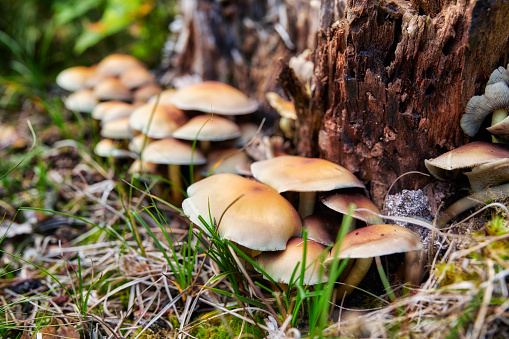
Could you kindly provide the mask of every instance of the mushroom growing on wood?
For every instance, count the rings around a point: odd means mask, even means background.
[[[353,212],[352,217],[359,220],[363,221],[369,225],[383,224],[383,219],[375,214],[380,214],[380,211],[370,199],[363,195],[358,193],[333,193],[331,194],[326,194],[320,197],[323,204],[331,209],[343,214],[347,214],[351,203],[355,204],[356,208]]]
[[[404,227],[395,225],[384,224],[363,227],[352,231],[346,234],[341,243],[334,246],[331,251],[331,256],[325,260],[324,265],[331,264],[334,259],[334,256],[337,252],[337,258],[342,259],[357,259],[344,282],[345,285],[340,286],[337,291],[340,297],[345,293],[350,294],[354,288],[362,280],[369,269],[374,257],[398,253],[417,251],[423,247],[418,235]],[[413,259],[415,252],[406,257]]]
[[[256,179],[273,187],[279,192],[292,191],[299,192],[299,215],[303,218],[313,213],[316,195],[316,192],[321,192],[350,187],[365,188],[364,184],[345,168],[332,162],[322,159],[286,155],[255,162],[251,166],[252,173]]]
[[[191,185],[187,191],[189,197],[182,202],[182,209],[192,222],[209,234],[210,230],[200,221],[199,216],[203,217],[204,221],[209,222],[209,212],[212,219],[212,227],[216,227],[217,234],[222,238],[230,240],[246,248],[257,251],[275,251],[285,249],[287,243],[290,238],[301,234],[302,230],[301,220],[292,205],[272,188],[264,184],[253,181],[234,174],[224,173],[210,176]]]
[[[465,171],[479,165],[495,161],[509,157],[509,147],[502,145],[484,142],[480,141],[476,141],[459,147],[443,154],[438,157],[429,160],[425,160],[425,165],[429,172],[438,179],[445,180],[456,177],[460,172]]]

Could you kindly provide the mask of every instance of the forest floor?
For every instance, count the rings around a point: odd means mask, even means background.
[[[0,140],[0,209],[3,218],[0,228],[1,243],[0,272],[0,338],[171,338],[188,336],[198,338],[224,338],[237,336],[279,338],[304,336],[456,338],[509,337],[509,306],[507,278],[509,271],[509,228],[505,203],[494,202],[474,216],[436,231],[418,286],[404,285],[398,269],[402,256],[382,257],[392,290],[384,290],[380,281],[381,277],[374,266],[356,292],[344,300],[322,299],[331,291],[329,284],[312,288],[295,283],[286,290],[277,288],[253,273],[247,273],[228,242],[204,236],[175,208],[149,193],[158,178],[141,181],[127,176],[128,162],[95,157],[92,150],[98,139],[96,128],[88,115],[74,114],[65,110],[56,101],[44,109],[52,114],[40,114],[41,108],[29,103],[13,118],[3,117],[16,129],[8,139],[2,134]]]

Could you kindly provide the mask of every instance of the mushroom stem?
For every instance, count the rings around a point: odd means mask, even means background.
[[[360,258],[356,259],[354,264],[346,278],[340,286],[335,289],[337,298],[342,298],[344,294],[349,295],[353,290],[362,280],[370,268],[373,260],[373,258]]]
[[[406,252],[405,257],[405,282],[409,283],[413,286],[419,286],[422,270],[422,263],[420,259],[421,255],[421,250],[415,250],[413,251]]]
[[[502,108],[503,109],[497,109],[493,111],[492,115],[491,126],[493,126],[497,124],[503,120],[508,116],[508,112],[507,110]],[[496,138],[496,137],[492,135],[492,141],[493,143],[497,143],[499,142]]]
[[[168,179],[171,181],[172,185],[171,189],[172,193],[171,198],[172,196],[172,203],[176,204],[180,204],[183,200],[183,196],[181,191],[182,187],[182,182],[180,174],[180,165],[173,164],[169,164],[171,165],[168,165]]]
[[[205,154],[207,154],[211,148],[211,141],[209,140],[200,140],[199,143],[199,147],[201,151]]]
[[[313,213],[316,197],[316,192],[300,192],[299,195],[299,203],[298,210],[299,216],[303,219]]]

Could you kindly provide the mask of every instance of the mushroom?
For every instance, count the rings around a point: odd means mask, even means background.
[[[112,54],[107,56],[100,61],[97,66],[97,73],[102,75],[113,76],[119,76],[131,68],[140,66],[141,62],[133,56],[124,54]]]
[[[507,117],[509,106],[509,88],[506,82],[501,81],[486,86],[484,95],[478,96],[473,96],[468,102],[466,106],[465,111],[461,119],[461,126],[465,133],[470,136],[474,136],[478,131],[486,116],[493,112],[491,126],[495,125]]]
[[[351,187],[366,188],[350,171],[345,168],[332,162],[323,159],[315,158],[308,158],[297,156],[284,155],[270,159],[254,162],[251,166],[251,171],[256,179],[269,185],[275,188],[278,192],[293,191],[299,192],[299,215],[303,218],[313,213],[314,206],[315,202],[316,192],[330,191],[336,189]]]
[[[278,94],[274,92],[270,92],[266,94],[267,101],[268,100],[270,105],[278,112],[281,117],[279,122],[279,126],[283,133],[288,139],[292,139],[294,135],[295,131],[295,121],[297,118],[294,103],[290,101],[285,100]]]
[[[481,141],[477,141],[459,147],[443,154],[438,157],[429,160],[425,160],[425,165],[429,172],[438,179],[445,180],[456,177],[459,173],[483,164],[509,157],[509,148],[503,145],[495,144]]]
[[[420,250],[423,246],[417,234],[401,226],[385,224],[362,227],[346,234],[340,243],[336,244],[331,251],[331,256],[324,261],[325,266],[331,264],[335,257],[342,259],[356,259],[354,264],[343,283],[337,290],[339,296],[345,294],[350,294],[353,290],[364,277],[371,265],[373,257],[375,257],[397,253],[410,252]],[[413,259],[415,256],[415,252],[407,255],[407,259]]]
[[[251,162],[248,156],[242,150],[235,148],[227,148],[211,151],[207,156],[207,165],[200,170],[200,175],[207,176],[213,174],[225,173],[240,174],[244,174],[239,172],[239,168],[241,168],[245,165],[250,166]]]
[[[303,229],[307,229],[307,238],[314,241],[326,246],[333,246],[337,237],[340,225],[338,223],[334,218],[328,216],[312,214],[306,217],[302,220],[303,225]]]
[[[157,172],[157,164],[145,161],[139,160],[141,159],[136,159],[131,165],[129,169],[128,168],[128,173],[138,178],[140,177],[142,173],[152,174],[156,174]]]
[[[168,178],[172,183],[172,197],[174,203],[180,203],[182,196],[181,191],[182,185],[180,169],[180,165],[188,165],[192,164],[197,165],[205,164],[206,159],[202,153],[198,150],[193,150],[190,144],[171,138],[164,138],[166,139],[156,140],[146,145],[141,157],[141,160],[157,164],[163,164],[168,165]]]
[[[503,158],[501,159],[486,163],[475,167],[470,171],[464,173],[467,177],[469,181],[471,187],[474,192],[478,192],[484,189],[484,188],[496,186],[509,182],[509,158]]]
[[[135,107],[133,105],[120,101],[114,100],[116,101],[110,101],[102,102],[95,106],[92,112],[92,118],[96,120],[100,120],[103,124],[109,121],[115,120],[121,118],[129,117],[133,111]]]
[[[241,135],[239,127],[237,124],[229,120],[218,116],[204,115],[200,115],[191,119],[182,126],[173,132],[173,137],[178,139],[189,140],[198,140],[200,143],[200,149],[206,154],[210,148],[210,141],[223,141],[237,138]]]
[[[225,83],[214,81],[206,81],[200,83],[181,88],[176,91],[175,95],[170,98],[171,102],[177,107],[183,110],[195,110],[210,113],[214,113],[224,115],[240,115],[255,112],[258,108],[258,103],[248,97],[243,93],[237,89]]]
[[[304,271],[304,285],[312,285],[327,282],[328,277],[322,263],[326,256],[326,247],[319,243],[309,239],[305,242],[303,238],[293,237],[288,242],[284,250],[272,252],[263,252],[254,259],[257,265],[275,281],[284,284],[289,284],[292,277],[297,278],[302,269]],[[304,251],[304,247],[306,247],[305,260],[305,267],[303,267]],[[295,275],[294,272],[298,265],[300,266]]]
[[[120,74],[120,81],[123,85],[132,90],[132,89],[139,88],[146,85],[155,83],[156,80],[153,74],[148,71],[146,67],[140,64],[140,65],[132,67],[128,69]]]
[[[108,138],[99,141],[94,148],[94,153],[99,156],[102,157],[126,158],[132,158],[132,153],[126,150],[120,149],[120,145],[119,142]]]
[[[349,205],[352,203],[356,205],[356,208],[353,212],[353,218],[363,221],[369,225],[383,224],[383,219],[375,214],[380,214],[380,211],[370,199],[363,195],[358,193],[335,193],[331,194],[326,194],[320,197],[321,202],[326,206],[333,210],[343,214],[348,214]]]
[[[133,94],[133,104],[136,106],[140,106],[148,102],[152,97],[157,96],[162,90],[161,86],[157,84],[153,83],[149,84],[147,84],[135,90]]]
[[[100,100],[105,101],[111,100],[128,101],[132,101],[133,95],[131,91],[121,83],[119,79],[110,77],[102,80],[94,87],[94,93],[96,97]]]
[[[87,83],[91,77],[95,75],[96,70],[95,67],[77,66],[73,66],[75,67],[68,68],[62,71],[57,75],[56,80],[57,85],[66,90],[73,92],[83,89],[88,88]]]
[[[92,112],[95,107],[99,102],[98,98],[94,94],[93,90],[89,89],[82,89],[70,94],[64,101],[64,105],[68,110],[74,111],[88,113]]]
[[[232,241],[246,248],[256,251],[276,251],[285,249],[288,241],[292,237],[300,235],[302,231],[301,221],[292,205],[272,188],[264,184],[250,180],[234,174],[224,173],[213,175],[197,182],[188,187],[187,192],[189,197],[182,202],[182,209],[191,221],[210,235],[211,230],[206,227],[198,217],[202,216],[208,223],[210,214],[212,225],[209,226],[215,227],[219,237]]]
[[[184,125],[187,119],[182,111],[176,107],[158,104],[154,104],[148,103],[136,108],[130,116],[130,125],[132,129],[145,134],[149,137],[157,139],[161,139],[171,137],[174,131],[178,129],[180,126]]]
[[[121,139],[128,140],[131,134],[129,126],[129,117],[125,117],[107,122],[103,125],[100,133],[102,137],[106,138],[117,139]]]

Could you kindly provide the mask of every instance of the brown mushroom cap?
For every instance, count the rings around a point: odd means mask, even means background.
[[[251,162],[248,156],[242,151],[238,149],[234,148],[229,148],[225,149],[220,149],[212,151],[207,155],[207,165],[199,171],[203,176],[207,176],[211,170],[213,174],[225,173],[242,174],[238,172],[238,167],[246,164],[249,166]]]
[[[323,204],[331,209],[343,214],[348,214],[349,205],[352,203],[356,205],[356,209],[353,213],[352,217],[363,221],[369,224],[383,224],[383,219],[376,215],[367,211],[361,210],[360,212],[358,209],[366,209],[378,214],[382,213],[370,199],[363,195],[358,193],[334,193],[332,194],[327,194],[319,197]]]
[[[295,120],[297,117],[294,104],[292,101],[285,100],[278,94],[274,92],[269,92],[265,95],[270,104],[282,117]]]
[[[120,118],[127,117],[131,114],[135,107],[133,105],[120,101],[110,101],[102,102],[96,105],[92,112],[92,118],[97,120],[101,120],[103,123]]]
[[[66,90],[73,92],[78,90],[88,88],[87,83],[91,77],[95,75],[95,67],[77,66],[69,68],[62,71],[57,75],[56,80],[57,85]]]
[[[221,141],[233,139],[240,136],[240,130],[238,125],[232,121],[218,116],[204,115],[200,115],[191,119],[181,127],[174,131],[173,137],[185,140]]]
[[[188,165],[192,164],[199,165],[206,163],[206,159],[200,151],[195,149],[193,153],[191,145],[173,138],[166,138],[164,139],[156,140],[146,145],[142,155],[142,160],[145,161],[158,164],[177,165]]]
[[[352,258],[367,258],[411,251],[416,250],[420,250],[423,246],[418,235],[404,227],[395,225],[383,224],[363,227],[347,233],[340,244],[336,244],[331,251],[332,255],[323,263],[328,264],[333,260],[333,256],[339,245],[339,249],[337,257],[341,259]]]
[[[303,228],[307,230],[307,238],[314,241],[327,246],[331,246],[335,243],[339,229],[340,225],[338,221],[331,217],[320,215],[313,214],[308,216],[303,219]]]
[[[179,109],[173,106],[168,106],[159,104],[154,109],[154,104],[145,104],[135,109],[131,115],[130,125],[132,129],[142,132],[152,138],[160,139],[170,137],[176,129],[183,125],[186,121],[186,118],[183,112]]]
[[[142,133],[140,133],[132,138],[129,143],[128,148],[132,151],[139,154],[144,146],[146,147],[151,141],[155,140],[147,136]]]
[[[230,240],[238,244],[251,249],[263,251],[273,251],[285,249],[288,240],[293,236],[301,235],[302,225],[297,212],[289,202],[269,186],[232,174],[224,173],[210,176],[191,185],[187,191],[189,198],[184,200],[182,207],[185,214],[189,216],[190,220],[206,232],[208,232],[197,216],[201,216],[209,223],[209,204],[211,217],[218,225],[217,231],[220,237]]]
[[[140,64],[140,65],[130,68],[123,72],[120,76],[120,80],[127,88],[132,89],[138,88],[143,86],[149,84],[155,83],[156,80],[153,74],[148,71],[146,67]]]
[[[279,192],[291,191],[304,192],[309,192],[330,191],[336,189],[350,187],[357,187],[364,188],[363,183],[344,167],[323,159],[287,155],[265,160],[255,162],[250,166],[254,177],[260,181],[265,183],[274,188]]]
[[[134,175],[138,175],[142,173],[152,174],[156,174],[157,172],[157,164],[151,163],[149,162],[136,159],[131,165],[128,171],[129,174]]]
[[[445,180],[455,177],[459,171],[477,166],[486,163],[509,157],[509,148],[503,145],[484,142],[480,141],[476,141],[459,147],[443,154],[433,159],[425,160],[425,165],[429,172],[438,179]]]
[[[293,279],[297,279],[302,268],[302,262],[304,255],[304,239],[295,237],[289,240],[285,250],[273,252],[264,252],[256,257],[254,260],[271,278],[280,283],[288,284],[297,265],[299,266]],[[326,247],[312,240],[307,239],[306,244],[305,270],[304,277],[304,284],[311,285],[327,282],[328,278],[325,269],[322,265],[322,261],[324,260]]]
[[[101,139],[96,145],[94,149],[95,154],[101,157],[105,157],[124,158],[131,158],[133,154],[129,150],[119,149],[119,142],[111,139]]]
[[[469,172],[465,172],[465,174],[468,178],[471,187],[473,191],[478,192],[482,190],[487,187],[492,187],[500,185],[509,182],[509,158],[505,158],[480,165],[475,167]]]
[[[120,139],[127,139],[131,136],[131,132],[129,126],[129,117],[125,117],[107,122],[103,124],[102,128],[100,133],[103,138]]]
[[[215,81],[206,81],[178,89],[174,96],[169,100],[177,107],[184,110],[196,110],[209,113],[215,113],[225,115],[237,115],[255,112],[258,108],[258,103],[248,97],[240,91],[233,87],[227,84]]]
[[[155,103],[158,99],[158,103],[162,105],[173,106],[173,105],[170,100],[174,95],[175,95],[176,91],[175,89],[166,89],[156,94],[149,98],[148,103]]]
[[[131,91],[121,83],[119,79],[110,77],[102,80],[94,87],[94,93],[97,98],[101,100],[112,100],[127,101],[131,101],[133,95]]]
[[[151,98],[161,92],[162,90],[161,86],[155,83],[150,83],[152,84],[147,84],[135,90],[133,94],[133,103],[137,105],[139,105],[147,103],[150,99]]]
[[[124,72],[131,68],[136,67],[141,65],[141,62],[133,56],[124,54],[112,54],[107,56],[100,61],[97,66],[97,73],[112,76],[120,76]]]
[[[67,109],[80,112],[88,113],[92,112],[96,105],[99,104],[99,100],[97,98],[94,94],[93,90],[89,89],[82,89],[70,94],[64,101],[64,104]]]
[[[506,118],[492,126],[487,128],[487,129],[491,134],[495,136],[497,140],[505,143],[509,143],[509,117],[506,117]]]

